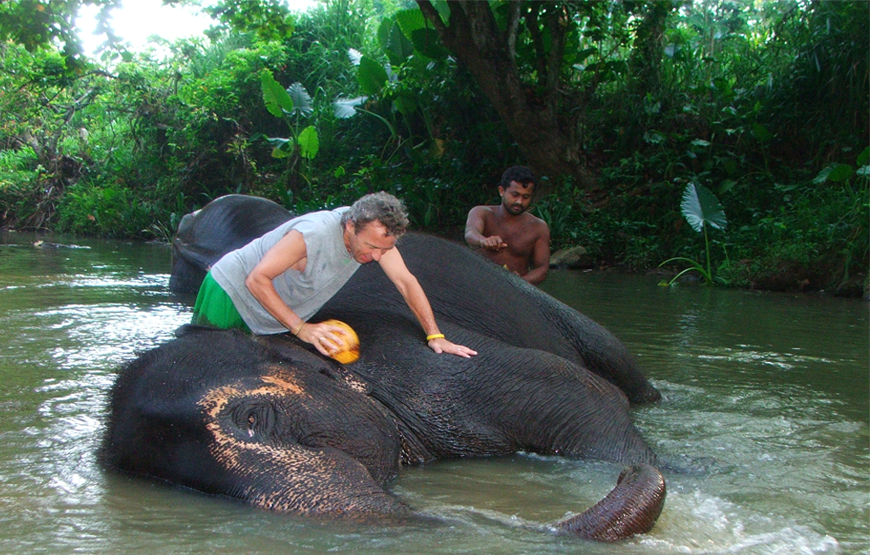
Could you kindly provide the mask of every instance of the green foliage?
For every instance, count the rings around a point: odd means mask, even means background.
[[[148,238],[154,234],[152,226],[155,214],[155,207],[139,198],[130,188],[92,185],[84,182],[70,189],[63,198],[58,209],[58,226],[59,230],[77,234],[107,237],[125,237]]]
[[[290,160],[289,169],[292,174],[299,175],[297,163],[300,158],[310,162],[318,153],[320,146],[318,132],[314,125],[309,125],[301,129],[301,119],[313,115],[312,99],[301,83],[294,83],[284,90],[268,69],[263,69],[260,74],[264,101],[271,114],[286,121],[288,128],[292,134],[289,138],[279,138],[271,137],[266,140],[273,145],[271,157]],[[288,189],[278,191],[287,206],[292,202],[292,192]]]
[[[8,42],[23,46],[28,52],[33,53],[39,50],[51,50],[55,44],[59,44],[63,59],[63,70],[65,74],[71,75],[85,71],[87,64],[82,55],[82,49],[73,23],[81,5],[101,6],[97,31],[106,34],[110,42],[117,40],[108,24],[111,11],[120,4],[122,0],[7,0],[0,3],[0,43]]]
[[[256,33],[259,38],[266,40],[280,40],[290,36],[295,31],[295,20],[284,3],[276,0],[220,0],[213,5],[205,7],[203,11],[220,21],[224,28],[212,29],[210,33],[213,38],[218,36],[221,31],[227,32],[232,31],[243,33]]]
[[[77,2],[53,2],[49,19],[59,24],[40,36],[38,17],[17,31],[1,16],[49,5],[43,0],[0,2],[0,107],[0,207],[3,227],[58,229],[109,236],[166,236],[181,215],[222,194],[237,192],[267,196],[299,211],[347,204],[369,191],[388,190],[406,200],[415,226],[457,239],[470,206],[494,201],[494,186],[506,166],[525,162],[501,115],[483,98],[479,84],[446,52],[423,14],[408,1],[330,0],[293,19],[277,1],[223,0],[212,7],[217,20],[208,40],[179,40],[165,60],[128,54],[108,69],[69,64],[71,50],[55,49],[43,39],[69,23],[56,19]],[[702,251],[723,254],[696,265],[699,272],[738,286],[854,291],[868,273],[868,65],[870,36],[866,7],[857,2],[778,1],[608,2],[521,4],[515,58],[529,106],[555,104],[571,153],[595,173],[595,187],[550,174],[532,209],[550,225],[553,249],[582,244],[597,264],[647,269],[668,258],[694,261]],[[706,233],[715,219],[698,187],[690,205],[677,212],[688,183],[704,183],[728,208],[728,233]],[[564,49],[554,44],[549,21],[560,21],[566,32]],[[492,2],[492,14],[501,25],[508,23],[509,3]],[[450,6],[436,2],[443,21],[448,21]],[[557,83],[558,95],[546,97],[548,83]]]
[[[38,179],[40,172],[38,165],[38,158],[35,152],[31,146],[25,146],[17,150],[8,150],[0,151],[0,190],[7,190],[25,187],[34,182]]]
[[[708,286],[715,282],[711,265],[710,244],[707,231],[707,225],[715,228],[724,230],[727,224],[727,220],[722,207],[715,195],[702,185],[690,182],[685,189],[681,205],[682,214],[696,232],[703,233],[706,253],[706,267],[694,260],[684,257],[675,257],[662,262],[660,266],[675,262],[683,262],[688,263],[689,267],[679,272],[667,285],[672,285],[687,272],[696,271],[701,274]]]

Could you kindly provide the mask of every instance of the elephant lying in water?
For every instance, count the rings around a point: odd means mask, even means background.
[[[555,529],[598,540],[614,540],[650,530],[661,512],[665,495],[665,482],[654,466],[657,459],[632,425],[624,392],[582,365],[587,359],[634,389],[635,396],[654,390],[635,368],[623,346],[601,327],[464,248],[431,237],[411,235],[398,243],[404,258],[427,292],[445,335],[480,352],[470,360],[436,354],[426,347],[415,319],[376,265],[366,265],[312,320],[338,317],[357,329],[361,343],[361,359],[346,367],[308,351],[291,336],[250,337],[237,332],[185,326],[177,338],[140,356],[122,370],[111,395],[110,415],[100,459],[110,468],[155,477],[210,493],[227,495],[270,510],[365,519],[400,520],[414,516],[412,510],[385,490],[402,465],[452,457],[498,455],[525,451],[630,463],[614,491],[591,510],[554,525]]]

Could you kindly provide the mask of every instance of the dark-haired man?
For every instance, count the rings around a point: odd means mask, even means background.
[[[469,211],[465,231],[466,243],[494,262],[517,274],[530,283],[539,285],[546,277],[549,269],[550,247],[550,231],[547,223],[527,212],[535,189],[536,177],[527,167],[515,166],[505,170],[498,187],[501,203],[495,206],[476,206]]]
[[[409,224],[402,202],[391,195],[381,192],[363,196],[350,207],[310,213],[292,219],[241,248],[226,254],[211,268],[201,286],[194,309],[193,323],[239,329],[261,335],[290,332],[325,355],[335,351],[340,344],[341,328],[330,324],[307,322],[344,285],[362,264],[377,262],[402,295],[424,330],[429,347],[438,354],[443,352],[465,357],[476,355],[475,351],[448,341],[439,330],[430,304],[419,282],[408,269],[395,244]]]

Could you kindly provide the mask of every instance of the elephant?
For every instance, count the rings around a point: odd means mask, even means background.
[[[603,327],[462,246],[432,236],[408,233],[397,242],[404,260],[426,291],[444,335],[479,352],[472,359],[436,354],[427,347],[416,319],[378,265],[366,264],[311,320],[339,319],[353,326],[360,338],[360,359],[346,366],[321,356],[291,335],[256,336],[189,325],[179,328],[174,339],[143,353],[121,369],[112,390],[100,458],[105,468],[158,478],[207,493],[225,495],[265,509],[297,514],[390,522],[423,517],[387,491],[402,466],[455,457],[506,455],[520,451],[618,462],[628,465],[611,493],[588,511],[550,526],[555,531],[608,542],[651,530],[662,510],[667,489],[656,456],[630,421],[630,404],[660,399],[622,343]],[[234,244],[261,231],[251,214],[267,214],[271,223],[292,215],[266,199],[236,195],[220,198],[184,220],[174,244],[172,291],[194,291],[209,267],[222,255],[221,237]],[[215,248],[208,252],[189,238],[201,236],[206,229]]]
[[[185,215],[180,221],[172,242],[172,267],[169,286],[174,293],[197,293],[206,272],[223,254],[241,247],[291,218],[292,214],[278,204],[259,197],[232,194],[220,197],[207,204],[203,209]]]
[[[367,346],[358,362],[345,366],[304,348],[297,339],[284,335],[253,337],[242,332],[187,325],[176,331],[177,337],[138,356],[121,370],[110,395],[108,422],[98,458],[105,468],[159,479],[210,494],[232,497],[263,509],[320,518],[341,518],[364,522],[399,523],[427,516],[418,514],[386,489],[404,464],[454,457],[507,454],[522,451],[627,462],[614,490],[589,510],[548,526],[553,532],[599,541],[614,541],[651,530],[662,510],[666,493],[665,481],[654,465],[657,459],[631,423],[624,396],[610,383],[553,354],[514,347],[453,325],[443,328],[479,350],[472,359],[438,355],[426,348],[408,322],[392,322],[390,311],[368,311],[369,322],[358,320],[360,341]]]

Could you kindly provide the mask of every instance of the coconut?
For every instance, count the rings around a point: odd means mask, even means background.
[[[331,358],[343,364],[348,364],[354,362],[359,359],[360,353],[360,347],[358,335],[349,325],[341,321],[330,319],[321,323],[342,328],[346,333],[344,334],[338,333],[334,334],[340,339],[342,343],[338,350],[330,354]]]

